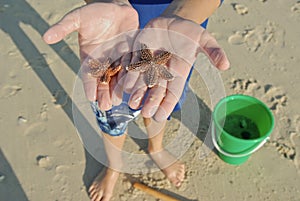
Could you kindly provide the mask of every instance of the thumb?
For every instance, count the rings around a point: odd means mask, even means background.
[[[206,53],[209,57],[213,64],[220,70],[226,70],[230,67],[230,63],[223,49],[216,47],[206,48],[208,47],[204,48],[204,49]]]
[[[202,49],[204,52],[208,57],[213,64],[220,70],[226,70],[230,67],[230,63],[224,51],[218,43],[214,37],[205,30],[202,34],[200,38],[199,44]]]
[[[66,36],[74,31],[78,30],[80,26],[80,14],[79,9],[75,9],[66,15],[57,23],[51,27],[45,32],[43,36],[43,40],[48,44],[52,44],[56,43],[60,41]]]

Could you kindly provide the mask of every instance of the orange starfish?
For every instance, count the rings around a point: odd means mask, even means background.
[[[96,59],[89,59],[88,61],[88,65],[90,69],[90,72],[89,72],[92,77],[97,78],[98,83],[107,84],[110,82],[112,76],[113,76],[122,69],[121,65],[115,66],[110,65],[112,64],[110,57],[103,63]]]
[[[174,77],[169,71],[166,66],[166,64],[171,57],[173,55],[169,52],[165,51],[155,56],[153,54],[148,47],[144,44],[142,44],[142,47],[140,51],[141,53],[141,60],[126,67],[126,70],[131,71],[138,71],[142,73],[144,73],[144,80],[147,86],[150,88],[158,84],[158,81],[159,77],[160,77],[168,81],[170,81],[174,79]]]

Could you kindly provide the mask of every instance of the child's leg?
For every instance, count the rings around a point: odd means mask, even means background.
[[[107,170],[97,176],[92,184],[89,189],[90,197],[92,201],[109,201],[112,196],[113,190],[119,176],[119,171],[122,166],[122,150],[123,146],[126,136],[124,133],[126,131],[128,123],[136,118],[140,112],[140,110],[134,110],[130,109],[128,105],[123,102],[121,105],[115,106],[111,109],[107,111],[103,111],[99,110],[97,102],[92,102],[91,105],[93,112],[95,113],[97,122],[102,132],[104,146],[108,160],[109,164]]]
[[[93,182],[89,189],[90,197],[92,201],[99,201],[97,200],[105,201],[109,201],[113,194],[113,190],[119,176],[119,170],[121,169],[122,165],[122,158],[121,154],[126,135],[116,136],[112,136],[108,134],[103,133],[103,139],[106,153],[108,160],[109,166],[105,171],[98,174],[98,175]]]
[[[150,155],[153,160],[163,172],[166,176],[175,186],[179,187],[181,184],[184,178],[185,172],[184,164],[180,162],[172,155],[166,150],[164,150],[162,142],[163,142],[163,138],[165,130],[165,126],[167,121],[161,122],[157,122],[150,118],[144,118],[144,122],[148,135],[149,139],[148,146],[148,150]]]

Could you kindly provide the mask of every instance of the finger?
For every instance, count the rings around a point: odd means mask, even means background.
[[[142,116],[145,118],[149,118],[153,116],[156,112],[158,109],[161,102],[165,96],[166,95],[166,91],[167,81],[165,80],[161,80],[159,85],[154,87],[150,89],[141,112],[142,112]]]
[[[202,48],[204,52],[209,58],[211,61],[218,69],[223,70],[227,70],[230,66],[229,60],[228,59],[224,51],[217,42],[215,38],[206,31],[205,30],[202,34],[201,38],[200,36],[200,41],[199,43]]]
[[[125,70],[121,70],[118,74],[118,75],[113,77],[111,81],[110,86],[111,91],[110,92],[112,101],[112,105],[117,105],[121,104],[122,100],[123,92],[123,84],[125,76]]]
[[[142,102],[148,88],[145,83],[144,80],[144,74],[141,74],[141,75],[136,82],[132,90],[132,92],[128,103],[130,107],[134,109],[138,109],[140,106]]]
[[[128,71],[125,78],[123,88],[124,92],[131,94],[131,93],[133,89],[136,84],[136,83],[140,76],[140,72]],[[127,56],[127,65],[125,65],[125,67],[129,65],[130,63],[134,63],[138,61],[139,61],[139,50],[132,52],[128,58]],[[130,58],[130,62],[128,59]]]
[[[180,99],[185,83],[185,78],[178,76],[173,81],[169,82],[168,81],[166,95],[163,99],[157,111],[153,117],[156,121],[160,122],[166,120],[172,112],[175,106]]]
[[[109,86],[110,85],[106,84],[99,83],[97,89],[97,97],[98,105],[100,109],[101,110],[106,111],[110,109],[111,109],[112,101],[111,103],[110,92]]]
[[[77,9],[72,11],[63,17],[58,23],[54,25],[44,33],[43,38],[45,42],[49,44],[53,44],[58,42],[60,41],[67,35],[74,31],[78,30],[80,25],[80,20],[79,9]]]
[[[86,96],[89,101],[93,102],[97,100],[97,79],[91,76],[89,72],[90,72],[90,69],[86,61],[85,60],[82,64],[81,69],[80,67],[79,75],[82,80],[83,85],[85,93]]]
[[[123,88],[124,92],[128,93],[129,94],[131,93],[134,87],[134,86],[140,75],[140,73],[138,72],[127,72],[127,74],[125,78]]]
[[[83,77],[83,83],[85,94],[88,100],[93,102],[97,100],[97,83],[96,79],[91,77],[87,75],[87,77],[86,75],[84,79]]]
[[[112,94],[112,103],[113,105],[117,105],[121,104],[123,95],[123,88],[125,81],[127,73],[126,69],[125,71],[125,66],[129,65],[129,64],[131,60],[131,53],[126,53],[122,56],[121,61],[121,66],[123,67],[121,71],[118,74],[116,78],[116,82],[111,86],[112,90],[113,90],[111,94]]]

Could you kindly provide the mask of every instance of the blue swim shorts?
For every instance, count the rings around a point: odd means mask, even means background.
[[[139,115],[141,110],[135,110],[130,108],[126,102],[122,102],[121,104],[117,106],[113,106],[111,110],[105,111],[101,111],[98,106],[98,102],[91,102],[91,106],[94,113],[95,113],[97,122],[99,127],[103,132],[112,136],[119,136],[124,134],[127,128],[129,122],[133,120]]]

